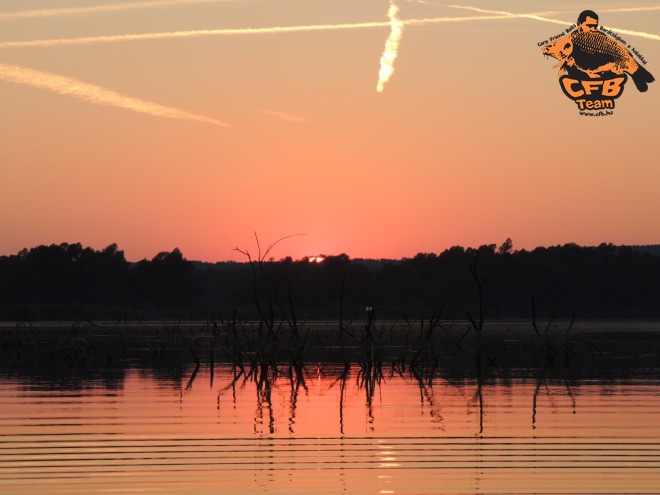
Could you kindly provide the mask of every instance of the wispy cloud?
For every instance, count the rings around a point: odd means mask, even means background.
[[[469,10],[481,13],[500,15],[506,16],[510,18],[527,18],[540,21],[564,25],[569,25],[573,22],[562,20],[547,18],[535,13],[526,13],[520,14],[504,11],[497,11],[468,6],[454,5],[448,5],[448,7],[459,9]]]
[[[655,6],[651,7],[629,7],[619,8],[601,9],[597,9],[601,12],[615,12],[630,13],[634,12],[653,11],[660,10],[660,6]]]
[[[309,122],[309,119],[291,114],[286,112],[267,110],[259,109],[261,110],[256,110],[257,112],[268,115],[276,119],[288,122]]]
[[[0,15],[0,21],[46,17],[55,17],[79,15],[137,10],[173,6],[214,3],[226,2],[231,0],[154,0],[150,1],[139,1],[127,3],[64,8],[42,9],[27,10],[14,12],[8,12]]]
[[[264,28],[238,28],[193,30],[83,37],[0,42],[0,48],[46,47],[156,40],[241,35],[259,35],[304,32],[360,29],[388,27],[393,26],[391,21],[311,25],[262,27]],[[565,25],[573,22],[545,17],[549,12],[516,14],[512,12],[488,10],[469,6],[453,5],[447,6],[488,14],[463,17],[439,17],[416,19],[408,19],[398,20],[401,26],[427,25],[432,24],[458,23],[523,18],[528,18],[544,22]],[[635,8],[601,9],[601,12],[630,12],[660,10],[660,7],[633,7]],[[655,40],[660,38],[655,34],[609,27],[619,33],[633,35]],[[170,3],[181,3],[183,0],[161,0],[157,2],[137,2],[133,4],[122,4],[106,7],[111,8],[133,5],[150,5]],[[230,0],[188,0],[188,3],[195,3]],[[95,7],[84,7],[76,9],[54,9],[59,11],[66,10],[93,9]]]
[[[256,28],[239,28],[204,30],[196,30],[116,35],[89,37],[50,39],[23,41],[10,41],[0,43],[0,48],[39,47],[49,47],[71,45],[80,45],[100,43],[109,43],[187,38],[195,38],[217,36],[248,35],[258,35],[305,32],[360,29],[371,28],[391,27],[391,22],[382,21],[376,22],[318,25],[283,26]],[[510,19],[512,15],[501,15],[474,16],[462,17],[442,17],[400,20],[401,26],[452,23],[458,23],[502,19]]]
[[[438,3],[425,0],[404,0],[411,3],[415,3],[429,5],[437,6],[441,7],[445,5]]]
[[[116,4],[97,5],[81,7],[58,8],[48,9],[38,9],[10,12],[3,13],[0,17],[0,21],[46,17],[55,17],[126,11],[175,6],[201,4],[221,3],[235,1],[239,0],[148,0],[144,1],[127,2]],[[642,7],[599,9],[599,12],[639,12],[660,10],[659,6],[652,7]],[[430,5],[441,7],[446,5],[441,3],[425,0],[406,0],[407,2]]]
[[[391,31],[389,36],[386,41],[385,48],[380,60],[380,66],[379,77],[377,87],[377,92],[382,92],[386,83],[387,83],[394,72],[394,62],[397,57],[399,46],[403,31],[403,23],[398,17],[399,9],[394,2],[390,0],[390,4],[388,12],[388,16],[390,20]]]
[[[0,64],[0,80],[29,86],[54,92],[63,95],[67,95],[94,104],[119,108],[163,118],[192,120],[223,127],[230,127],[229,125],[213,118],[199,115],[175,108],[166,106],[131,97],[94,85],[73,78],[13,65]]]
[[[473,11],[481,13],[508,16],[511,18],[527,18],[544,22],[564,25],[564,26],[573,24],[572,21],[561,20],[549,18],[532,13],[522,14],[511,13],[513,12],[488,10],[470,6],[450,5],[448,7]],[[654,40],[660,40],[660,35],[638,31],[631,30],[609,26],[607,28],[619,34],[623,34],[633,36]],[[623,8],[621,9],[614,9],[609,11],[616,12],[633,12],[639,10],[636,8]],[[648,8],[651,10],[658,10],[655,8]]]

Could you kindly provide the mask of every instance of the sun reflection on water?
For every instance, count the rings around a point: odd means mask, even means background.
[[[504,491],[536,491],[540,485],[547,491],[581,493],[624,493],[634,482],[638,493],[652,492],[660,481],[660,397],[657,378],[621,380],[614,383],[591,380],[565,382],[563,378],[544,377],[542,382],[532,373],[517,377],[455,380],[438,375],[431,384],[395,374],[366,391],[354,366],[347,373],[344,365],[309,366],[306,370],[306,384],[281,375],[260,385],[250,380],[237,380],[230,365],[216,364],[213,382],[209,370],[199,369],[191,383],[192,366],[177,381],[130,369],[111,391],[103,381],[80,383],[70,390],[18,377],[0,380],[0,394],[4,406],[0,414],[0,492],[14,493],[81,493],[121,491],[134,492],[185,493],[386,493],[437,492],[440,479],[443,491],[493,493]]]

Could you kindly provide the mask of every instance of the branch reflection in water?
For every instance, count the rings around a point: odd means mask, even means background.
[[[203,326],[155,324],[126,327],[73,325],[63,328],[12,328],[2,336],[0,394],[4,406],[0,415],[0,493],[83,493],[97,492],[218,493],[539,493],[539,487],[551,493],[624,493],[633,485],[639,494],[657,491],[660,462],[660,373],[657,356],[660,333],[655,329],[611,329],[560,322],[534,327],[527,324],[488,324],[480,337],[468,323],[442,321],[435,317],[411,322],[376,322],[374,318],[340,328],[318,324],[297,325],[298,338],[288,324],[280,328],[238,322],[236,318]],[[598,343],[592,348],[576,339]]]
[[[432,377],[423,375],[411,368],[404,373],[394,372],[376,378],[359,363],[330,364],[304,367],[302,380],[297,374],[273,367],[269,373],[247,374],[241,379],[237,379],[236,371],[226,365],[216,364],[216,379],[229,381],[218,391],[216,401],[220,416],[224,405],[230,403],[233,410],[239,407],[237,401],[256,396],[253,425],[253,434],[297,434],[299,404],[301,400],[318,416],[317,426],[327,433],[347,435],[346,421],[350,420],[351,430],[364,429],[364,433],[374,433],[385,428],[406,428],[405,424],[398,425],[388,416],[384,425],[378,425],[383,415],[375,413],[376,408],[406,408],[404,416],[417,409],[418,415],[430,418],[424,428],[435,429],[440,436],[446,429],[443,408],[445,402],[452,411],[453,429],[460,421],[455,412],[462,409],[463,420],[462,434],[483,435],[491,399],[496,410],[502,406],[501,387],[516,390],[506,392],[516,394],[516,413],[520,412],[526,402],[531,418],[530,428],[536,429],[539,399],[542,391],[553,401],[548,408],[541,408],[553,414],[568,414],[565,406],[558,407],[553,403],[563,396],[570,405],[570,412],[576,413],[578,405],[576,396],[568,379],[561,370],[545,369],[530,370],[523,378],[497,378],[497,369],[475,370],[476,378],[459,380],[443,376],[440,367]],[[302,420],[307,431],[314,426],[306,414]],[[363,406],[364,422],[360,429],[359,410]],[[315,406],[310,403],[323,398],[323,406]],[[315,393],[310,393],[309,382],[316,384]],[[417,402],[410,392],[417,389]],[[529,377],[533,379],[533,388],[527,385]],[[469,420],[471,416],[478,417],[476,424]],[[456,407],[459,400],[463,401],[464,407]],[[190,372],[192,378],[197,372],[195,367]],[[337,428],[331,428],[332,417]],[[252,388],[253,394],[245,395]],[[492,425],[500,429],[504,425]],[[329,397],[333,390],[338,391]]]

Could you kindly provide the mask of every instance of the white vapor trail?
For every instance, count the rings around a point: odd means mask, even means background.
[[[601,12],[620,12],[625,13],[636,12],[651,11],[660,10],[660,6],[656,6],[652,7],[629,7],[619,8],[601,9],[597,9]]]
[[[425,0],[405,0],[411,3],[416,3],[429,5],[438,6],[444,6],[441,4]]]
[[[218,3],[227,2],[233,0],[149,0],[145,1],[128,2],[119,4],[112,4],[91,6],[48,9],[38,9],[4,13],[0,17],[0,21],[27,18],[50,17],[80,15],[119,11],[137,10],[170,6],[201,4]],[[602,12],[638,12],[660,10],[659,6],[653,7],[643,7],[598,9]],[[406,1],[437,6],[443,6],[442,4],[425,0],[408,0]]]
[[[34,40],[24,41],[12,41],[0,42],[0,48],[47,47],[140,41],[238,35],[272,34],[339,30],[348,30],[369,28],[392,27],[392,22],[373,22],[315,25],[281,26],[258,28],[240,28],[196,30],[131,34],[88,37]],[[545,22],[566,25],[572,22],[543,17],[536,14],[517,14],[510,12],[493,11],[463,6],[451,5],[451,7],[486,13],[491,15],[459,17],[442,17],[399,20],[400,26],[472,22],[477,21],[500,20],[522,18],[529,18]],[[658,35],[620,29],[611,28],[622,34],[630,34],[656,40],[660,39]],[[618,9],[617,12],[644,10],[655,10],[655,7],[631,9]]]
[[[361,29],[370,28],[391,27],[391,22],[381,21],[375,22],[317,25],[282,26],[275,27],[198,30],[149,33],[72,38],[51,39],[26,41],[16,41],[0,42],[0,48],[45,47],[80,45],[99,43],[108,43],[170,39],[236,35],[273,34],[303,32]],[[401,25],[423,25],[447,23],[458,23],[489,20],[506,19],[512,19],[511,15],[499,15],[456,17],[443,17],[401,20]]]
[[[4,13],[0,18],[1,21],[20,19],[46,17],[54,17],[90,14],[121,11],[136,10],[169,6],[215,3],[225,2],[230,0],[151,0],[126,3],[80,7],[30,10]]]
[[[94,85],[76,79],[23,67],[12,65],[0,64],[0,79],[5,81],[47,90],[63,95],[69,96],[95,104],[120,108],[164,118],[192,120],[223,127],[230,127],[229,125],[215,119],[191,113],[175,108],[165,106],[131,97]]]
[[[449,5],[449,7],[473,11],[488,14],[506,15],[512,18],[528,18],[540,21],[564,25],[571,25],[573,22],[548,18],[533,14],[518,14],[509,12],[488,10],[475,7],[455,5]],[[660,40],[660,35],[638,31],[635,31],[607,26],[607,28],[619,34],[623,34],[654,40]],[[626,9],[616,9],[616,12],[632,12],[638,10],[634,8],[630,8]],[[646,8],[649,10],[655,10],[655,8]]]
[[[502,11],[496,11],[483,9],[475,7],[456,5],[448,5],[448,7],[473,11],[482,13],[495,14],[507,16],[510,18],[527,18],[540,21],[564,25],[564,26],[572,24],[572,22],[562,20],[546,18],[534,13],[518,14],[510,12]]]
[[[380,60],[380,65],[379,78],[377,86],[377,91],[382,92],[385,85],[392,75],[394,71],[394,62],[398,54],[398,50],[403,31],[403,23],[398,17],[399,8],[396,5],[393,0],[390,0],[390,6],[388,12],[388,16],[390,20],[391,30],[389,37],[386,41],[385,48]]]
[[[258,112],[263,114],[268,115],[276,119],[288,122],[309,122],[309,119],[291,114],[286,112],[267,110],[255,110]]]

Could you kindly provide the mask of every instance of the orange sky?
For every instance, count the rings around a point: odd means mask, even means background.
[[[100,249],[115,241],[132,261],[179,247],[187,258],[211,261],[242,258],[232,247],[255,250],[254,231],[265,245],[289,234],[303,233],[276,246],[274,257],[348,253],[352,257],[405,257],[421,252],[439,252],[453,245],[473,246],[513,239],[515,249],[573,242],[586,245],[660,243],[657,225],[660,209],[657,132],[660,118],[660,82],[641,95],[629,82],[612,117],[580,118],[575,105],[560,91],[554,61],[544,59],[537,44],[562,30],[562,25],[529,18],[512,18],[451,7],[434,1],[395,0],[404,25],[393,74],[381,93],[376,91],[381,56],[390,31],[387,0],[265,1],[176,0],[59,2],[27,0],[0,2],[0,91],[4,107],[0,120],[0,254],[14,254],[25,246],[75,241]],[[575,6],[571,2],[475,1],[459,5],[516,13],[544,13],[545,18],[574,22],[580,10],[593,7],[605,27],[648,33],[652,36],[622,36],[642,53],[652,74],[660,75],[659,4],[609,1]],[[223,34],[217,30],[323,25],[323,30],[298,29],[291,32]],[[6,46],[6,42],[92,38],[50,46]],[[153,33],[153,38],[104,42],[93,37]],[[381,22],[376,26],[335,29],[327,26]],[[437,18],[470,16],[481,18],[450,23]],[[656,10],[616,12],[607,10],[652,7]],[[420,19],[436,19],[427,23],[404,23]]]

